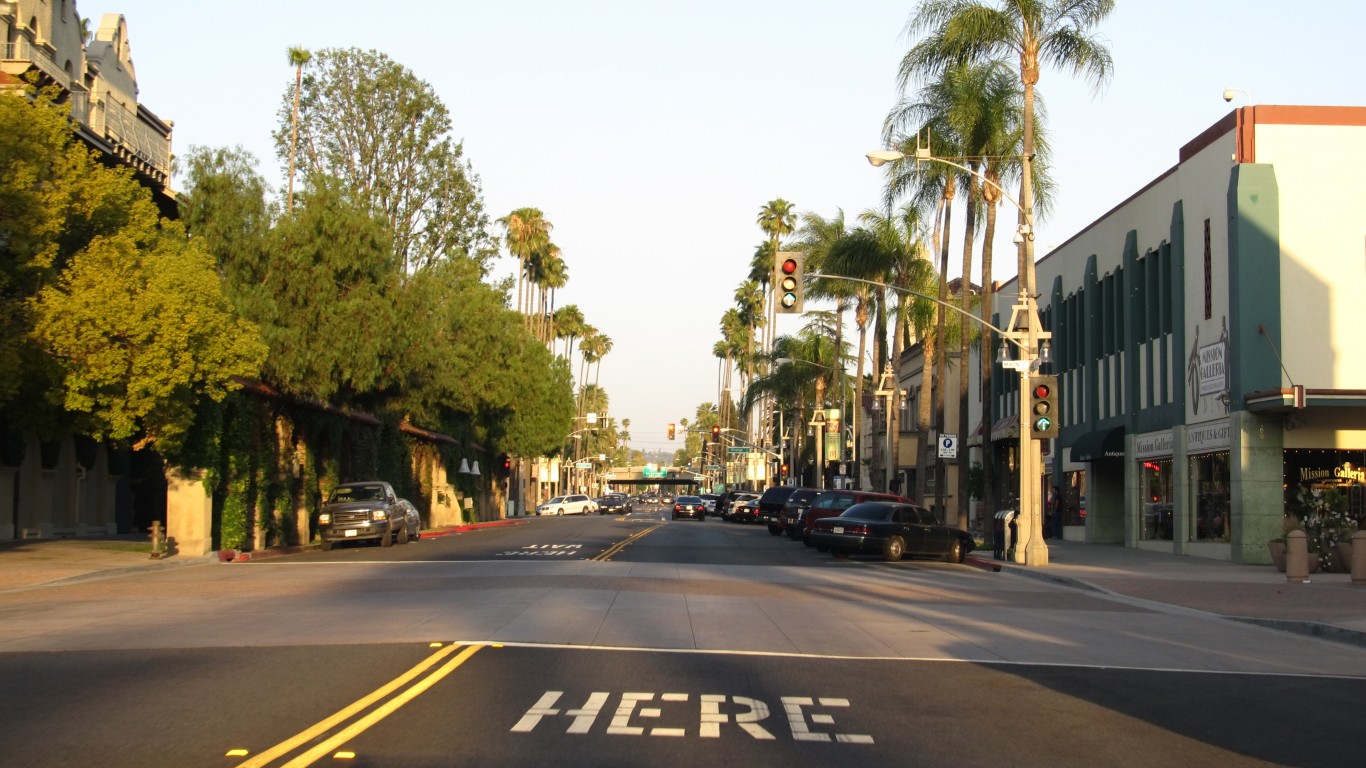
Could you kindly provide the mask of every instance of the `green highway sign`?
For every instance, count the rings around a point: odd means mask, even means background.
[[[667,470],[663,469],[654,469],[646,467],[642,471],[642,476],[645,478],[663,478],[667,476]]]
[[[738,454],[742,454],[751,452],[751,448],[746,446],[732,446],[727,448],[727,453]]]
[[[704,469],[711,471],[716,471],[722,468],[720,465],[708,465]]]

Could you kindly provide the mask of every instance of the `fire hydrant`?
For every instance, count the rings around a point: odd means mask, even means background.
[[[161,521],[154,521],[151,524],[151,530],[150,534],[151,538],[151,559],[161,559],[164,555],[166,542],[165,537],[165,533]]]

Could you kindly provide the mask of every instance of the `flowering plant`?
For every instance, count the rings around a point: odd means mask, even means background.
[[[1326,568],[1333,555],[1337,543],[1350,540],[1357,523],[1348,513],[1346,495],[1341,488],[1313,488],[1300,490],[1297,494],[1297,500],[1302,519],[1302,527],[1306,535],[1309,551],[1319,557],[1320,565]]]

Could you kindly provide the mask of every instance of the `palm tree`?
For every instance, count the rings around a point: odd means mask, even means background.
[[[554,311],[554,338],[565,340],[566,344],[563,356],[568,361],[572,356],[573,343],[582,332],[585,320],[582,311],[576,305],[571,304]]]
[[[893,215],[868,210],[859,217],[876,239],[887,269],[886,280],[897,292],[890,357],[893,367],[899,361],[903,347],[913,331],[924,352],[921,391],[927,393],[933,392],[931,374],[940,340],[933,331],[938,314],[938,306],[930,302],[909,298],[911,291],[925,296],[942,281],[942,275],[936,273],[926,254],[920,210],[913,205],[906,205]],[[921,397],[920,402],[920,425],[930,424],[930,397]],[[899,409],[893,409],[891,422],[894,435],[899,434]],[[893,466],[899,466],[900,440],[893,440]],[[917,474],[921,487],[921,498],[927,473],[922,468]],[[929,452],[923,449],[920,453],[923,459]]]
[[[826,219],[814,213],[809,212],[802,215],[802,224],[798,231],[798,247],[805,252],[806,270],[810,273],[819,273],[824,270],[830,251],[849,232],[842,209],[837,209],[835,216]],[[827,298],[835,300],[836,324],[835,342],[838,349],[844,347],[844,314],[852,300],[858,296],[861,288],[867,287],[852,282],[833,280],[816,280],[805,286],[806,295],[816,298]],[[849,419],[849,427],[854,435],[858,435],[857,418],[859,407],[845,408],[844,418]],[[858,363],[858,379],[862,379],[862,359]],[[861,338],[860,359],[863,352]],[[843,372],[843,359],[840,363]]]
[[[549,242],[546,247],[537,252],[528,262],[528,281],[536,287],[535,312],[533,330],[537,338],[548,345],[552,343],[553,335],[554,292],[568,283],[567,266],[561,256],[560,248]]]
[[[1088,77],[1097,90],[1109,80],[1113,64],[1109,49],[1090,31],[1114,10],[1115,0],[1005,0],[998,8],[976,0],[924,0],[906,27],[908,34],[927,31],[930,35],[914,46],[903,59],[900,70],[903,81],[920,74],[934,74],[959,61],[990,61],[1013,54],[1018,58],[1020,80],[1023,86],[1022,164],[1020,202],[1023,211],[1033,210],[1032,167],[1035,150],[1035,90],[1043,64],[1051,64]],[[1032,232],[1021,243],[1019,271],[1021,294],[1034,295]]]
[[[523,294],[523,279],[526,274],[528,261],[536,255],[542,253],[550,244],[549,237],[553,227],[538,208],[517,208],[497,221],[505,230],[504,242],[510,254],[519,258],[517,308],[518,312],[529,311],[524,305]]]
[[[1051,64],[1088,77],[1096,90],[1103,86],[1112,72],[1112,59],[1106,46],[1090,31],[1112,12],[1115,0],[1010,0],[995,8],[977,0],[925,0],[906,26],[909,34],[926,31],[930,34],[910,50],[903,59],[899,74],[903,84],[913,76],[938,74],[965,61],[986,62],[1014,55],[1019,61],[1019,78],[1023,88],[1023,110],[1021,131],[1020,224],[1032,226],[1036,178],[1033,165],[1036,158],[1035,93],[1042,64]],[[1035,295],[1033,232],[1028,230],[1020,243],[1017,270],[1020,296]],[[984,297],[984,315],[991,303]]]
[[[288,51],[288,59],[290,64],[296,68],[296,80],[293,97],[293,102],[289,164],[287,207],[287,211],[292,211],[298,128],[299,105],[300,101],[302,74],[302,69],[311,59],[311,52],[301,47],[290,47]]]

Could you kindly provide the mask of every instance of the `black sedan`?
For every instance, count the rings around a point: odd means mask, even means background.
[[[598,508],[599,514],[628,514],[632,512],[633,507],[630,498],[623,494],[609,494],[598,499]]]
[[[812,524],[811,539],[817,548],[830,550],[836,557],[846,557],[851,554],[879,554],[886,562],[900,561],[904,555],[924,555],[940,557],[951,563],[961,563],[976,543],[969,534],[954,527],[940,524],[929,510],[910,504],[874,501],[855,504],[838,516],[817,520]]]
[[[682,517],[687,517],[701,521],[705,521],[705,506],[703,501],[699,496],[685,495],[680,495],[674,501],[672,509],[672,519],[676,520]]]

